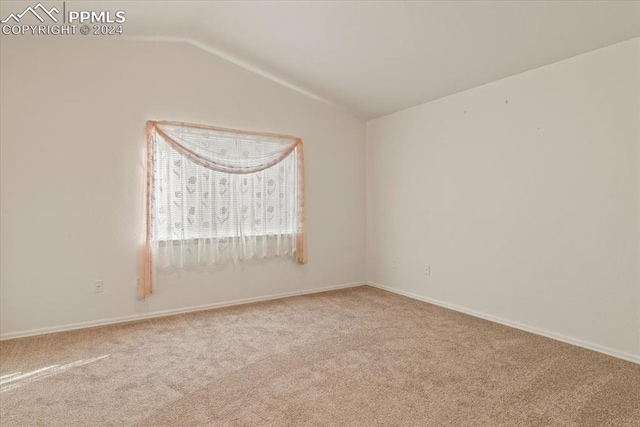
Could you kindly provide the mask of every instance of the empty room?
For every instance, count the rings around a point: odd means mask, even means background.
[[[620,426],[640,427],[640,1],[1,1],[0,6],[0,426]]]

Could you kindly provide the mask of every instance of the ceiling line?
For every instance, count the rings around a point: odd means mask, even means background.
[[[127,36],[120,39],[125,40],[134,40],[158,42],[171,42],[187,44],[211,54],[249,71],[260,76],[301,94],[331,106],[348,112],[359,118],[367,118],[362,113],[346,107],[317,94],[276,76],[260,68],[246,62],[221,50],[213,48],[213,47],[190,37],[171,36]]]

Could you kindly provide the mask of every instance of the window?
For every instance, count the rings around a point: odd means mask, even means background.
[[[298,262],[306,263],[304,215],[304,171],[301,139],[290,136],[240,131],[214,127],[173,122],[149,122],[147,128],[147,244],[145,248],[145,267],[141,295],[146,297],[151,291],[151,265],[159,267],[178,267],[204,265],[271,256],[295,256]]]
[[[156,143],[154,156],[155,178],[154,194],[155,236],[159,241],[237,238],[248,236],[294,235],[296,228],[297,198],[296,159],[292,154],[278,164],[261,171],[245,174],[234,174],[207,169],[185,158],[176,150],[166,143]],[[250,140],[240,140],[238,145],[246,145],[248,150],[243,153],[260,155],[266,144],[254,138]],[[218,145],[214,139],[211,145]]]

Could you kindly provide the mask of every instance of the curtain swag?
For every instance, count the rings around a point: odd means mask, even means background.
[[[291,244],[283,243],[282,248],[278,245],[277,253],[295,253],[296,262],[306,264],[305,190],[303,152],[303,143],[301,139],[288,135],[244,131],[196,124],[168,121],[148,121],[146,127],[146,171],[145,176],[146,234],[142,260],[142,269],[139,291],[140,299],[148,296],[154,291],[153,280],[154,263],[157,263],[158,237],[154,228],[154,207],[157,185],[168,185],[158,176],[156,155],[160,152],[158,144],[166,144],[185,160],[202,167],[207,179],[211,172],[236,175],[253,174],[266,170],[288,159],[292,159],[291,168],[295,165],[295,181],[296,185],[292,208],[296,208],[296,218],[286,218],[287,212],[283,212],[280,222],[295,224],[295,230]],[[215,252],[210,247],[196,248],[196,252],[211,254]],[[269,184],[275,188],[277,179],[270,179]],[[251,256],[255,255],[256,251],[243,249]],[[238,148],[238,141],[242,141],[242,149]],[[261,219],[255,219],[256,224],[260,224]],[[242,229],[242,225],[236,224],[236,228]],[[256,240],[255,232],[251,237]],[[275,208],[269,206],[270,212]],[[284,197],[284,193],[280,193],[280,197]],[[243,178],[246,185],[247,179]],[[182,261],[176,264],[182,265]]]

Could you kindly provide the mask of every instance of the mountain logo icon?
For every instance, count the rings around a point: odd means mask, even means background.
[[[59,11],[55,6],[48,10],[42,3],[38,3],[35,7],[28,6],[23,12],[17,14],[13,13],[9,14],[4,20],[0,21],[3,24],[8,24],[12,19],[15,23],[19,23],[22,18],[29,13],[35,16],[41,23],[45,23],[45,19],[40,15],[42,14],[48,16],[54,23],[58,22],[57,18],[52,14],[54,13],[58,15]]]

